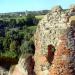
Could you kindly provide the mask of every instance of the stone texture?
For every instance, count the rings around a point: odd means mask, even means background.
[[[50,72],[49,75],[75,75],[75,64],[74,66],[75,62],[75,34],[74,36],[75,30],[75,23],[74,26],[72,26],[66,30],[67,33],[58,40],[61,40],[61,42],[57,48],[56,53],[55,51],[54,59],[50,68]]]
[[[72,38],[72,31],[73,33],[75,29],[74,29],[75,27],[72,27],[72,22],[75,26],[75,23],[71,21],[74,21],[75,19],[71,17],[74,17],[74,9],[75,9],[73,5],[72,8],[69,9],[68,12],[64,12],[62,8],[59,6],[55,6],[57,7],[52,8],[52,10],[46,15],[44,17],[39,23],[37,27],[37,29],[35,35],[34,34],[35,40],[35,57],[34,55],[35,63],[35,69],[34,69],[36,73],[36,75],[75,75],[74,72],[75,72],[74,68],[75,70],[75,65],[74,67],[75,61],[74,63],[75,57],[73,56],[75,56],[74,52],[75,46],[74,42],[75,43],[74,38]],[[52,50],[55,49],[56,49],[55,54],[53,54]],[[51,46],[53,47],[51,48],[48,49],[49,44]],[[73,68],[71,70],[69,67],[69,66]],[[73,11],[70,10],[73,9]],[[45,69],[42,68],[46,67],[45,68]],[[50,60],[51,59],[53,60]]]
[[[75,5],[73,3],[70,7],[70,12],[75,12]]]
[[[11,67],[9,73],[9,75],[35,75],[34,69],[34,65],[35,63],[33,58],[32,55],[27,54],[27,55],[20,56],[22,57],[20,58],[18,64],[14,66]]]

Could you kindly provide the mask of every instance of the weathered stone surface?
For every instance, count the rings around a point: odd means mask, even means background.
[[[73,3],[70,7],[70,12],[75,12],[75,5]]]
[[[25,55],[27,56],[22,56],[19,60],[18,64],[14,66],[12,66],[9,72],[9,75],[35,75],[34,69],[34,65],[35,63],[33,57],[32,59],[32,55]]]
[[[74,9],[74,5],[68,12],[64,12],[62,8],[60,6],[56,6],[58,7],[55,7],[46,15],[45,16],[39,23],[35,34],[34,36],[35,38],[35,49],[36,47],[34,59],[35,59],[35,69],[36,75],[75,75],[74,72],[75,72],[74,68],[75,70],[75,65],[74,67],[75,61],[74,63],[75,57],[74,58],[75,54],[74,53],[75,46],[74,42],[75,44],[74,37],[73,39],[71,35],[70,35],[73,30],[74,33],[74,29],[75,27],[72,27],[72,23],[73,24],[75,25],[75,23],[71,21],[75,20],[75,19],[71,17],[74,17],[74,13],[75,12],[70,10],[73,8],[74,11]],[[56,49],[54,56],[55,57],[53,57],[52,50],[53,49]],[[48,47],[49,45],[53,47],[54,48],[51,48],[51,50],[48,50]],[[73,68],[71,70],[68,66],[72,67],[73,64]],[[51,60],[51,57],[52,57],[52,60],[48,61],[49,59],[47,58],[50,58]],[[46,68],[42,70],[43,67],[44,67]],[[51,63],[52,65],[50,68]],[[49,56],[51,55],[52,55],[52,56]],[[53,60],[53,62],[51,61]],[[74,56],[71,56],[72,55]],[[71,61],[72,60],[74,61]]]
[[[75,62],[75,34],[74,36],[75,30],[75,23],[74,26],[72,26],[66,30],[66,34],[59,39],[60,41],[61,39],[61,42],[57,48],[56,53],[55,51],[54,59],[50,68],[50,74],[48,75],[75,75],[75,64],[74,66]]]
[[[56,6],[52,8],[52,12],[60,12],[62,9],[62,7],[60,6]]]

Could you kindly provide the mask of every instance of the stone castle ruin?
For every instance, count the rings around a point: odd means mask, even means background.
[[[34,69],[33,69],[35,73],[36,74],[28,74],[27,72],[28,68],[25,69],[26,73],[27,74],[23,73],[19,74],[21,73],[18,74],[21,75],[75,75],[75,5],[72,5],[69,9],[65,11],[59,6],[57,6],[53,8],[52,9],[48,14],[44,16],[44,17],[39,23],[37,27],[36,32],[34,35],[35,47],[35,52],[34,59],[35,63],[32,65],[34,65]],[[11,74],[9,75],[15,75],[15,73]],[[20,71],[19,72],[22,72],[20,68]],[[26,62],[25,60],[23,63]],[[18,66],[20,63],[19,61]],[[26,67],[26,64],[25,65]]]
[[[38,25],[35,35],[35,45],[36,49],[34,58],[35,58],[35,69],[34,69],[36,73],[36,75],[75,75],[75,6],[73,5],[72,5],[69,10],[65,11],[59,6],[57,6],[53,8],[52,8],[51,12],[50,12],[46,15],[45,16],[40,22]],[[52,50],[56,50],[54,54],[53,55]]]

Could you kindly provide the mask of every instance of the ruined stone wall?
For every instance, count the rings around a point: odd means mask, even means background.
[[[74,26],[72,26],[66,30],[66,34],[59,39],[60,41],[61,39],[61,42],[58,46],[54,56],[54,59],[50,68],[50,72],[49,75],[75,75],[75,23],[74,21]]]
[[[51,66],[50,61],[49,63],[47,58],[48,54],[48,45],[50,45],[54,46],[56,50],[55,54],[59,51],[61,53],[58,53],[62,55],[62,50],[65,54],[67,52],[63,50],[58,48],[59,45],[61,46],[60,43],[63,41],[59,39],[63,37],[70,33],[67,33],[67,32],[71,26],[69,19],[72,15],[73,17],[72,13],[74,13],[74,6],[71,7],[73,8],[69,8],[71,9],[65,12],[63,10],[60,6],[55,6],[57,7],[52,8],[51,12],[50,12],[42,19],[38,25],[35,35],[34,34],[35,40],[35,47],[36,49],[34,58],[35,60],[35,69],[36,75],[49,75],[49,74],[51,75],[63,75],[61,74],[55,74],[51,73],[51,74],[49,72],[50,64]],[[56,55],[54,55],[54,60],[52,60],[56,62],[53,63],[52,61],[52,64],[56,63],[57,58]],[[69,43],[67,44],[69,48],[71,46],[75,44],[69,42]],[[70,41],[74,39],[67,39],[70,37],[66,38],[66,40],[70,40]],[[65,75],[65,73],[62,74]],[[75,47],[73,47],[74,48],[75,50]],[[52,71],[54,70],[53,68]],[[65,57],[64,55],[63,57]],[[67,73],[66,75],[68,75]]]

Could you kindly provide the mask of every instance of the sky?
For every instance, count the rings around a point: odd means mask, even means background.
[[[65,9],[69,7],[71,4],[75,4],[75,0],[0,0],[0,13],[3,13],[14,12],[27,11],[25,10],[31,11],[44,10],[48,9],[49,11],[53,6],[60,5],[61,5],[63,9],[64,7]]]

